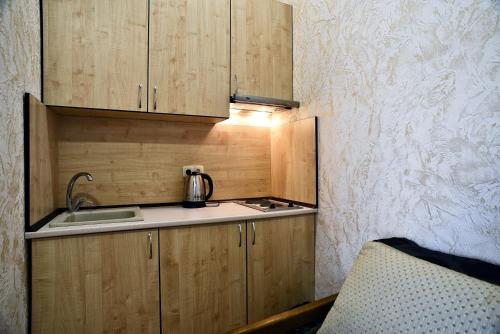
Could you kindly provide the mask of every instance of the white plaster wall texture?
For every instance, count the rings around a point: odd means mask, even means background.
[[[432,1],[410,0],[383,1],[321,0],[292,0],[287,2],[294,5],[294,96],[303,104],[299,111],[288,115],[292,119],[319,116],[320,192],[317,238],[316,295],[321,297],[338,291],[363,243],[368,240],[397,236],[411,239],[426,247],[446,252],[500,263],[500,32],[499,24],[500,4],[487,0]]]
[[[500,263],[500,109],[499,70],[500,57],[499,4],[489,0],[431,1],[415,1],[289,0],[294,6],[294,96],[304,104],[300,111],[289,117],[300,118],[316,115],[320,117],[320,208],[317,241],[317,297],[338,291],[358,251],[366,240],[395,236],[407,237],[433,249]],[[0,0],[0,295],[0,333],[20,333],[26,331],[26,279],[23,231],[22,92],[28,91],[40,97],[38,1],[32,0]]]
[[[35,0],[0,0],[0,333],[27,333],[27,284],[24,235],[23,146],[23,105],[22,100],[25,90],[40,98],[40,54],[39,3]]]

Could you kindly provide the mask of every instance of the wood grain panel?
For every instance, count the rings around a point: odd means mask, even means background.
[[[148,231],[127,232],[47,239],[35,239],[32,243],[32,333],[160,333],[158,251],[157,245],[158,235],[157,229]],[[153,235],[153,257],[149,259],[148,232]]]
[[[253,242],[253,232],[251,223],[247,223],[248,253],[248,322],[251,323],[290,309],[305,302],[310,302],[314,300],[315,215],[310,215],[288,217],[255,221],[255,242]]]
[[[222,333],[246,324],[246,249],[245,222],[237,223],[167,229],[160,230],[160,268],[162,287],[162,313],[163,333],[173,334],[177,333],[184,334]],[[239,224],[242,229],[240,244]]]
[[[100,205],[145,203],[182,202],[184,183],[182,172],[182,165],[199,164],[204,165],[206,173],[211,175],[215,183],[214,199],[268,196],[271,190],[270,135],[270,128],[217,124],[175,123],[171,122],[58,116],[58,148],[59,172],[58,205],[64,207],[64,196],[67,183],[73,174],[83,170],[91,173],[94,177],[94,182],[79,182],[75,188],[75,194],[82,192],[94,198]]]
[[[164,113],[198,115],[222,117],[229,117],[229,50],[230,0],[151,0],[150,41],[150,92],[149,111]],[[155,108],[154,87],[157,87],[157,107]]]
[[[175,122],[200,123],[206,123],[213,124],[228,120],[227,118],[221,117],[195,116],[158,113],[148,112],[149,113],[117,110],[94,109],[80,108],[50,106],[49,108],[58,114],[76,116],[87,117],[112,118],[142,120],[148,120],[152,121],[155,120]]]
[[[316,121],[314,117],[290,123],[273,126],[271,130],[271,166],[272,196],[315,205],[317,202],[316,180],[317,176],[316,159]]]
[[[147,111],[147,74],[148,52],[148,0],[43,0],[43,27],[44,103],[48,105],[74,106],[79,107],[143,111]],[[142,84],[142,104],[139,108],[139,84]]]
[[[231,0],[231,94],[237,89],[240,95],[247,95],[269,97],[287,100],[293,100],[293,85],[292,24],[292,6],[280,2],[276,0]]]
[[[290,310],[283,312],[260,321],[256,322],[250,324],[231,331],[225,334],[274,334],[291,333],[298,328],[321,322],[325,319],[336,299],[339,294],[335,294]]]
[[[29,118],[29,224],[30,226],[51,213],[56,209],[55,202],[57,187],[57,153],[56,130],[56,115],[30,94],[28,97]]]

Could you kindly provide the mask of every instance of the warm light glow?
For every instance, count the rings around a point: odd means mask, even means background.
[[[272,112],[281,109],[273,106],[261,105],[254,104],[234,103],[230,103],[230,109],[232,110],[251,111]]]
[[[272,123],[272,114],[268,112],[262,111],[251,111],[234,109],[230,109],[230,118],[222,122],[218,123],[224,125],[239,125],[252,126],[267,127],[271,127]]]

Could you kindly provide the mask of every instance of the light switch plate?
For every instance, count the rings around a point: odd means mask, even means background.
[[[187,176],[187,175],[186,171],[188,170],[200,172],[204,172],[204,166],[202,165],[189,165],[187,166],[183,166],[182,169],[183,176]]]

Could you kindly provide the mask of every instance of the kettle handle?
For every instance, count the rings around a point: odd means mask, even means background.
[[[208,181],[209,189],[210,187],[208,194],[207,193],[205,199],[207,202],[212,195],[213,193],[213,181],[211,177],[207,174],[203,173],[200,173],[201,176],[203,180],[207,180]]]

